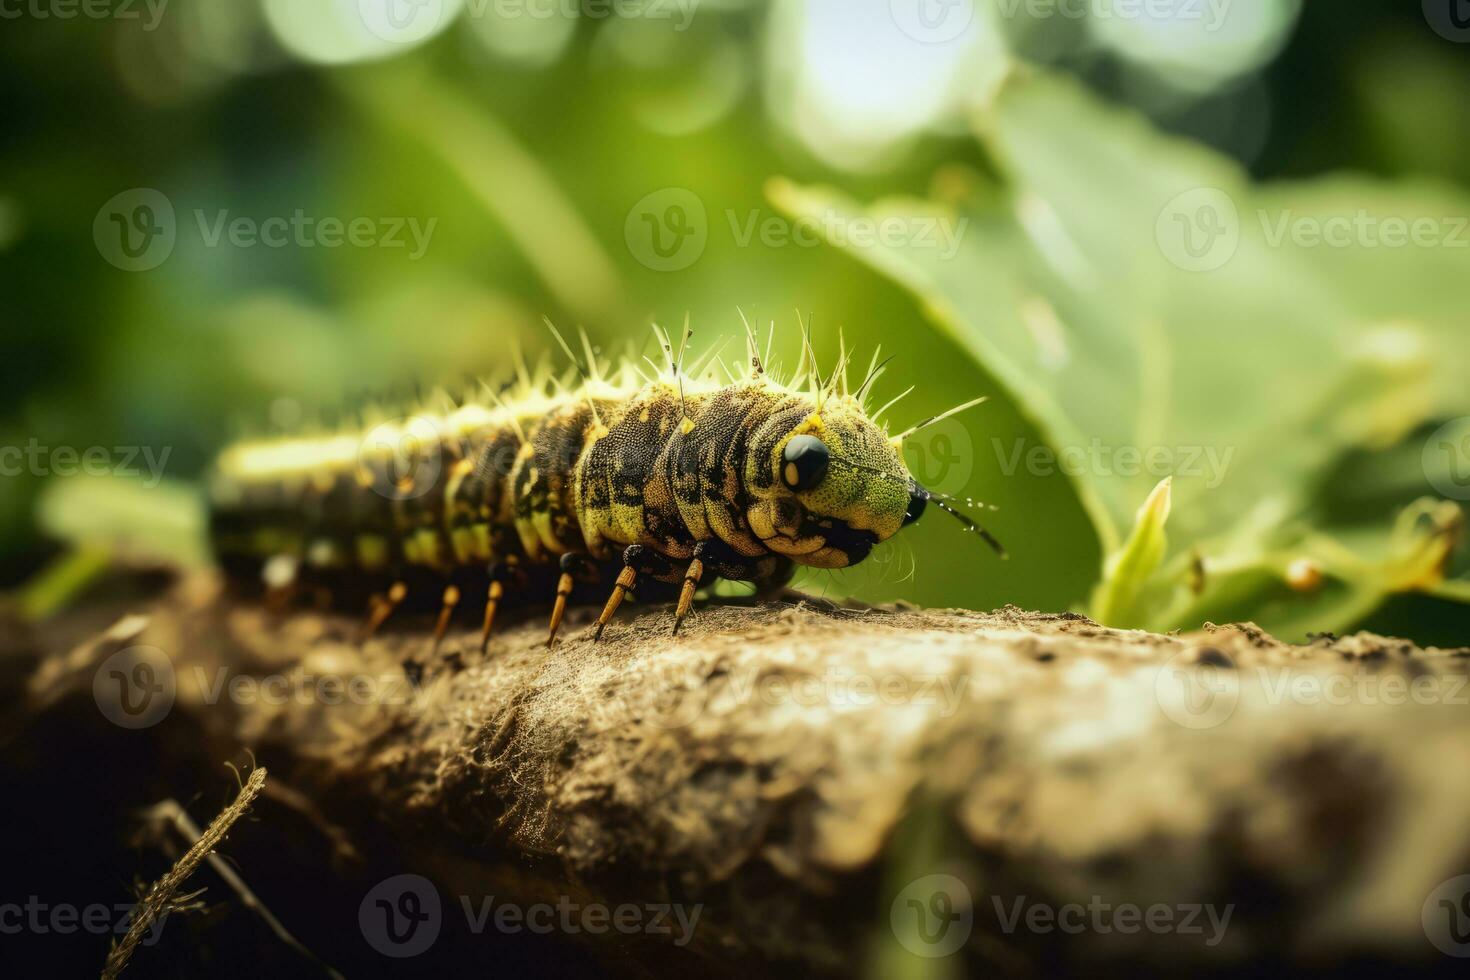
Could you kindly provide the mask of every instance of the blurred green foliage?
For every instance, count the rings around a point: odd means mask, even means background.
[[[1470,198],[1445,186],[1346,179],[1254,188],[1239,168],[1195,146],[1159,138],[1140,122],[1049,78],[1015,80],[977,125],[1006,175],[1003,187],[972,187],[948,219],[930,202],[882,201],[865,215],[831,193],[783,189],[778,196],[797,214],[844,214],[833,235],[855,222],[965,221],[967,232],[955,257],[906,241],[856,249],[864,258],[912,288],[932,314],[1036,414],[1052,447],[1101,447],[1070,470],[1108,556],[1107,581],[1089,611],[1110,624],[1169,630],[1248,613],[1289,635],[1342,630],[1402,590],[1459,595],[1459,585],[1444,585],[1447,555],[1462,524],[1456,509],[1416,505],[1421,524],[1395,525],[1393,509],[1383,507],[1356,530],[1358,548],[1344,548],[1325,533],[1314,499],[1331,466],[1354,448],[1392,446],[1438,420],[1470,414],[1470,343],[1466,343],[1470,256],[1456,246],[1388,247],[1386,219],[1434,235],[1464,237]],[[1428,445],[1401,508],[1432,487],[1454,494],[1458,436],[1446,454]],[[1168,504],[1147,508],[1130,543],[1121,540],[1139,503],[1162,477],[1175,478],[1168,556],[1159,540]],[[1327,581],[1295,582],[1289,571],[1308,561]],[[1325,230],[1338,215],[1357,222],[1329,246]],[[1278,603],[1283,584],[1302,594]]]
[[[928,433],[910,459],[945,491],[996,506],[985,518],[1014,556],[1003,564],[932,516],[856,569],[811,577],[805,587],[934,605],[1086,607],[1117,554],[1156,478],[1098,479],[1012,462],[1014,450],[1104,443],[1236,450],[1224,480],[1207,491],[1176,478],[1165,553],[1130,593],[1128,619],[1172,627],[1212,614],[1295,631],[1369,624],[1428,640],[1465,639],[1456,584],[1434,586],[1459,511],[1411,504],[1436,490],[1423,448],[1439,424],[1464,414],[1466,251],[1263,248],[1254,208],[1322,215],[1348,206],[1405,214],[1464,215],[1470,48],[1433,30],[1414,4],[1311,5],[1263,0],[1214,28],[1167,33],[1117,17],[1060,17],[1025,2],[979,2],[959,35],[915,40],[903,4],[879,0],[704,0],[663,19],[595,4],[440,0],[427,34],[383,39],[372,0],[167,0],[156,20],[26,15],[0,24],[8,118],[0,136],[0,246],[5,324],[0,346],[0,447],[169,447],[169,480],[195,483],[220,444],[243,430],[296,427],[369,397],[407,398],[408,386],[503,375],[511,349],[547,350],[541,317],[586,328],[606,354],[650,350],[649,322],[694,321],[697,345],[739,338],[738,307],[760,325],[776,321],[779,360],[797,360],[796,309],[813,315],[818,352],[835,359],[839,325],[850,347],[899,355],[879,384],[879,403],[917,383],[892,416],[899,427],[986,392],[990,403]],[[828,220],[795,237],[783,214],[830,204],[853,216],[869,203],[970,218],[952,261],[902,248],[885,257],[821,243]],[[1246,221],[1239,254],[1211,275],[1171,267],[1157,245],[1155,217],[1176,194],[1200,186],[1227,188]],[[43,488],[72,480],[52,464],[0,477],[0,577],[18,586],[58,555],[57,535],[102,533],[64,515],[37,522]],[[426,248],[239,244],[209,238],[220,215],[258,223],[299,213],[313,219],[433,222]],[[154,188],[172,204],[177,238],[165,262],[136,273],[113,266],[93,229],[108,200],[133,188]],[[685,266],[661,272],[631,237],[638,203],[671,187],[689,190],[703,207],[704,250]],[[1082,290],[1034,247],[1040,235],[1092,269],[1097,281]],[[1035,332],[1074,354],[1060,378],[1021,356]],[[1286,570],[1308,556],[1326,572],[1321,587],[1297,592]],[[193,506],[161,492],[148,497],[176,516]],[[1352,377],[1365,361],[1399,367]]]

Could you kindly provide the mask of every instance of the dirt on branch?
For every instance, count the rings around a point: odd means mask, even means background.
[[[350,887],[320,886],[321,908],[360,929],[343,939],[275,909],[300,940],[328,962],[359,955],[386,968],[475,961],[529,927],[474,926],[476,902],[678,909],[689,926],[550,930],[585,956],[579,968],[634,974],[671,965],[717,973],[811,971],[843,975],[922,966],[941,975],[1170,972],[1255,973],[1268,964],[1312,972],[1352,965],[1405,965],[1448,974],[1470,949],[1470,866],[1470,650],[1430,650],[1367,634],[1292,647],[1247,624],[1168,636],[1106,629],[1074,614],[847,609],[820,603],[704,606],[675,638],[668,609],[646,609],[612,624],[600,645],[590,642],[588,610],[574,612],[552,652],[540,616],[506,628],[482,657],[474,631],[457,631],[431,656],[424,622],[408,621],[359,647],[355,618],[301,610],[282,617],[223,596],[213,578],[196,577],[76,645],[42,629],[19,642],[43,659],[25,687],[32,713],[108,712],[99,666],[148,662],[173,699],[154,729],[188,734],[151,743],[156,768],[252,754],[271,769],[271,783],[334,849]],[[439,896],[446,937],[427,958],[383,959],[353,889],[397,872],[425,875]],[[232,838],[300,832],[267,814]],[[268,906],[270,872],[242,857],[239,864]]]

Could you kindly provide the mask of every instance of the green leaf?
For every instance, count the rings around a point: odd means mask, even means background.
[[[33,621],[42,620],[64,608],[102,576],[111,564],[112,553],[104,547],[92,545],[79,548],[57,558],[27,581],[18,598],[20,612],[23,618]]]
[[[1387,532],[1378,528],[1340,529],[1333,535],[1306,530],[1288,547],[1231,560],[1221,557],[1206,563],[1202,571],[1208,586],[1197,594],[1184,590],[1176,593],[1174,605],[1155,614],[1155,620],[1191,622],[1253,619],[1271,624],[1272,631],[1300,638],[1312,633],[1338,632],[1342,626],[1363,620],[1393,594],[1420,592],[1452,601],[1470,601],[1464,580],[1446,579],[1445,571],[1463,530],[1463,517],[1457,504],[1424,498],[1401,510]]]
[[[192,486],[164,479],[156,484],[114,475],[79,475],[51,481],[44,489],[37,508],[37,522],[46,535],[68,543],[81,552],[103,552],[134,560],[153,561],[184,568],[204,567],[209,563],[204,501],[200,492]]]
[[[1147,616],[1142,604],[1151,579],[1165,557],[1167,542],[1165,531],[1171,508],[1172,478],[1166,478],[1158,484],[1138,511],[1132,532],[1122,548],[1105,560],[1103,579],[1093,596],[1090,612],[1093,618],[1104,624],[1121,628],[1134,628],[1144,624]]]
[[[1470,201],[1445,186],[1348,178],[1258,187],[1232,162],[1193,143],[1160,135],[1135,114],[1109,107],[1067,81],[1032,73],[1009,84],[976,129],[1005,181],[999,186],[946,178],[947,201],[888,199],[866,208],[830,190],[775,183],[770,193],[778,207],[823,229],[830,241],[915,292],[925,311],[999,379],[1059,453],[1081,462],[1067,468],[1107,555],[1118,553],[1134,507],[1162,477],[1173,476],[1171,537],[1179,559],[1159,567],[1174,595],[1166,604],[1194,615],[1213,609],[1210,577],[1195,597],[1188,568],[1195,559],[1231,568],[1267,566],[1302,541],[1319,482],[1353,448],[1386,446],[1434,418],[1470,413],[1470,347],[1462,342],[1470,294],[1470,253],[1457,248],[1391,248],[1374,241],[1388,218],[1405,227],[1430,221],[1447,236]],[[1311,228],[1337,228],[1344,219],[1355,238],[1342,247],[1311,242]],[[902,238],[859,232],[885,226],[950,232]],[[1370,235],[1351,224],[1361,212],[1379,223]],[[1152,627],[1195,626],[1199,620],[1159,619]]]
[[[1462,579],[1449,579],[1441,582],[1425,591],[1433,596],[1463,603],[1470,603],[1470,580]]]

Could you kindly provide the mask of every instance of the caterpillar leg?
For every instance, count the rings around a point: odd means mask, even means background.
[[[439,648],[446,633],[454,610],[460,599],[460,589],[453,584],[448,584],[444,590],[441,609],[437,620],[430,652],[431,657],[437,655]]]
[[[754,582],[759,592],[775,583],[779,585],[789,580],[795,566],[789,558],[773,555],[754,557],[741,555],[727,544],[717,540],[707,540],[697,544],[685,575],[675,614],[673,633],[677,634],[683,621],[690,611],[695,593],[703,577],[710,572],[727,579]]]
[[[694,596],[705,570],[704,558],[708,550],[702,541],[695,549],[694,554],[686,571],[676,609],[672,634],[677,635],[683,621],[691,609]]]
[[[387,620],[407,595],[407,586],[401,581],[394,581],[385,596],[375,597],[370,614],[358,637],[359,643],[371,638]]]
[[[623,567],[615,583],[613,591],[599,616],[595,627],[594,642],[599,642],[605,627],[617,610],[625,597],[633,588],[639,575],[667,573],[673,566],[666,559],[642,545],[635,544],[627,547],[622,554]]]
[[[607,623],[615,613],[628,591],[631,590],[636,581],[637,571],[631,564],[625,564],[615,582],[614,588],[597,620],[593,640],[594,644],[600,640],[604,629]]]
[[[489,582],[487,596],[487,601],[482,628],[482,633],[480,650],[482,654],[486,653],[499,602],[503,598],[505,582],[516,574],[518,570],[514,562],[507,560],[491,563],[488,568]]]
[[[590,577],[590,573],[595,573],[595,568],[585,555],[569,552],[561,556],[560,562],[561,574],[558,582],[547,642],[548,650],[553,645],[564,614],[568,598],[578,577]]]

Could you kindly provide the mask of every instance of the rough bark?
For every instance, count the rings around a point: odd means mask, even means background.
[[[186,719],[217,757],[246,746],[347,841],[394,848],[391,866],[434,878],[453,916],[459,894],[519,902],[673,902],[702,908],[692,943],[676,949],[666,935],[579,935],[601,963],[625,971],[694,961],[707,971],[811,969],[834,974],[899,966],[1006,973],[1203,970],[1245,974],[1268,964],[1311,970],[1384,961],[1446,971],[1461,964],[1434,947],[1431,893],[1470,868],[1470,650],[1427,650],[1370,634],[1289,646],[1246,624],[1167,636],[1105,629],[1078,615],[838,608],[822,603],[703,606],[676,638],[663,607],[628,614],[595,646],[585,628],[590,610],[573,611],[556,649],[546,650],[541,616],[505,628],[482,657],[473,631],[455,630],[431,658],[423,621],[410,620],[359,647],[355,618],[305,610],[282,616],[223,596],[213,578],[195,577],[62,656],[45,633],[30,639],[46,657],[27,686],[34,710],[91,687],[99,664],[118,650],[146,644],[166,653],[177,695],[168,722]],[[969,938],[952,957],[912,956],[919,915],[945,913]],[[1090,909],[1170,907],[1168,930]],[[301,674],[284,703],[248,681]],[[1231,911],[1221,937],[1203,912],[1181,929],[1191,905]],[[954,893],[952,907],[932,901],[935,880]],[[343,692],[310,679],[359,678]]]

